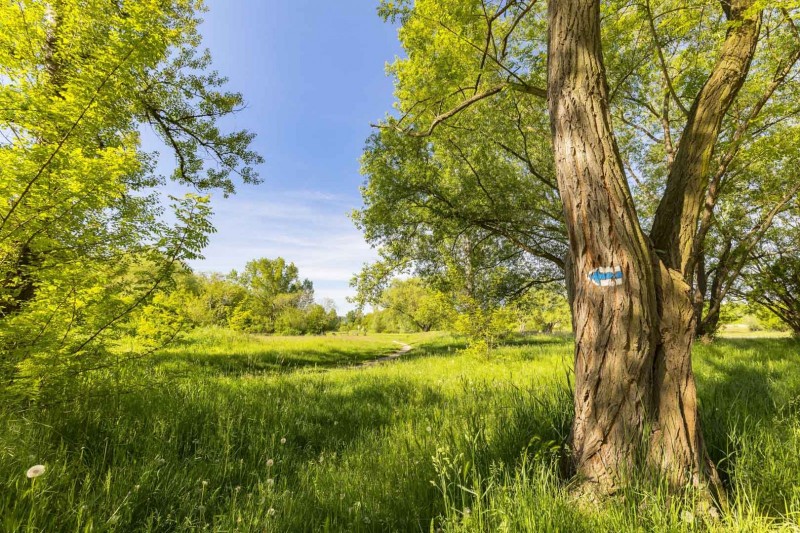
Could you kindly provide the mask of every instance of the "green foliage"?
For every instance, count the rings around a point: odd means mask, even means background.
[[[720,325],[732,324],[742,319],[747,314],[748,308],[747,304],[744,302],[730,301],[725,303],[721,306],[720,319]]]
[[[493,349],[510,335],[518,326],[519,317],[516,309],[509,306],[491,307],[485,307],[475,300],[468,298],[462,298],[459,302],[459,313],[454,324],[454,329],[466,337],[471,351],[477,354],[490,355]]]
[[[742,292],[753,302],[762,308],[762,314],[766,311],[777,317],[797,335],[800,335],[800,258],[797,253],[800,248],[800,229],[796,226],[789,228],[785,227],[761,247],[764,252],[750,268],[744,281]]]
[[[379,292],[396,271],[409,272],[435,284],[448,279],[456,263],[466,270],[491,272],[486,278],[505,277],[506,294],[496,299],[504,303],[526,292],[528,280],[556,280],[562,276],[566,237],[555,180],[545,93],[547,54],[546,2],[422,0],[381,2],[378,15],[400,25],[398,36],[405,53],[388,68],[396,83],[394,108],[368,140],[362,160],[364,206],[353,218],[381,255],[378,263],[366,267],[354,282],[361,292]],[[707,327],[715,330],[718,307],[733,291],[743,269],[753,260],[755,248],[775,219],[798,199],[797,156],[800,49],[797,2],[755,2],[753,9],[763,10],[759,43],[745,81],[730,112],[724,118],[712,158],[708,192],[699,230],[698,271],[690,276],[713,312]],[[602,45],[615,138],[644,229],[651,224],[694,100],[710,74],[730,25],[725,2],[666,0],[639,2],[617,0],[602,3]],[[483,301],[490,289],[478,283],[469,296]]]
[[[0,247],[0,392],[33,397],[46,393],[67,394],[75,380],[93,368],[110,364],[118,344],[132,334],[140,338],[141,356],[170,338],[181,328],[179,317],[156,299],[172,287],[184,261],[198,258],[212,230],[207,193],[219,189],[226,194],[234,191],[233,175],[253,184],[258,179],[252,167],[262,159],[248,148],[253,135],[243,131],[223,134],[215,123],[241,106],[241,95],[221,91],[225,80],[210,69],[210,55],[196,52],[201,40],[197,31],[202,4],[199,0],[135,0],[123,2],[26,0],[0,4],[0,67],[3,71],[0,93]],[[151,126],[179,162],[174,179],[193,186],[196,193],[170,198],[166,206],[156,191],[166,180],[154,174],[156,156],[140,149],[140,130]]]
[[[554,531],[792,531],[800,517],[800,460],[796,452],[800,444],[800,350],[792,339],[725,339],[695,348],[694,360],[707,444],[729,490],[730,507],[718,522],[706,522],[693,509],[692,493],[677,496],[641,480],[613,501],[593,509],[576,506],[558,469],[570,425],[572,401],[564,374],[569,371],[574,345],[566,338],[526,337],[496,350],[490,359],[458,351],[464,345],[442,334],[309,338],[254,337],[223,330],[195,330],[187,340],[157,355],[157,367],[129,369],[93,386],[94,399],[76,395],[64,403],[20,412],[0,410],[0,527],[5,531],[117,530],[158,531],[233,530],[248,531]],[[396,362],[360,369],[336,368],[390,352],[398,339],[415,347]],[[32,482],[24,473],[32,464],[46,465],[45,473]],[[175,381],[163,382],[165,376],[182,376]]]
[[[571,313],[565,287],[554,284],[548,284],[543,286],[532,288],[515,304],[520,311],[521,330],[526,331],[536,331],[546,333],[551,333],[556,330],[571,331]]]
[[[523,293],[529,281],[559,278],[567,241],[555,182],[547,113],[539,102],[517,88],[543,84],[544,52],[534,33],[542,30],[543,4],[508,3],[505,10],[495,2],[427,0],[415,2],[383,2],[380,11],[384,17],[402,20],[399,38],[408,55],[395,61],[389,69],[395,80],[397,116],[388,116],[368,140],[362,161],[364,208],[352,214],[355,222],[380,253],[379,263],[367,267],[355,281],[360,293],[379,293],[394,273],[407,271],[451,293],[454,269],[471,286],[466,289],[471,298],[505,300]],[[437,115],[489,90],[490,94],[478,103],[466,107],[435,129]],[[491,59],[501,48],[508,64]],[[485,285],[479,279],[494,281]]]
[[[449,298],[443,293],[425,285],[418,277],[404,280],[395,279],[382,293],[376,304],[385,311],[382,316],[398,326],[397,331],[421,331],[444,330],[448,328],[452,321],[454,313],[454,308]]]
[[[284,335],[319,334],[337,329],[339,320],[332,302],[326,307],[313,302],[313,284],[307,279],[300,280],[297,266],[279,257],[275,259],[260,258],[248,262],[241,274],[234,271],[225,276],[217,273],[209,274],[188,274],[181,278],[182,282],[173,298],[173,310],[195,325],[229,327],[240,332]]]
[[[272,333],[278,330],[279,319],[284,333],[297,333],[306,330],[299,321],[298,311],[305,310],[313,301],[313,285],[308,279],[300,281],[297,267],[292,263],[288,263],[281,257],[273,260],[265,258],[249,261],[241,274],[232,273],[233,281],[245,289],[245,297],[237,309],[238,317],[234,316],[234,322],[241,331],[267,333]]]

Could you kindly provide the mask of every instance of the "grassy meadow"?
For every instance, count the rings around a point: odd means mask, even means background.
[[[66,403],[0,414],[0,531],[492,531],[800,531],[800,343],[788,338],[728,338],[695,348],[695,362],[706,440],[729,491],[730,505],[719,522],[706,522],[692,511],[691,493],[680,499],[643,482],[600,509],[579,508],[569,497],[569,482],[560,475],[560,462],[571,419],[570,375],[572,344],[568,337],[521,337],[487,355],[466,351],[462,340],[443,333],[428,334],[276,338],[255,337],[218,330],[199,330],[153,358],[152,364],[110,373],[92,384],[92,395],[78,394]],[[414,347],[399,359],[367,367],[358,364],[396,351],[400,342]],[[32,480],[25,477],[26,469],[41,462],[47,472]]]

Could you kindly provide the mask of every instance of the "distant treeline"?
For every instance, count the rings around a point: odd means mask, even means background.
[[[194,324],[204,326],[215,325],[249,333],[291,335],[318,334],[338,329],[339,319],[332,301],[327,301],[322,305],[314,301],[313,283],[307,279],[300,279],[298,269],[294,263],[287,263],[282,257],[274,259],[261,258],[248,262],[242,272],[233,271],[225,275],[217,273],[207,274],[186,272],[179,277],[176,289],[170,296],[170,304]]]

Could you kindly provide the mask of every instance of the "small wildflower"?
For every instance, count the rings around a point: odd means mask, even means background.
[[[273,486],[275,482],[273,478],[268,478],[266,481],[269,486]]]
[[[430,433],[432,430],[431,426],[427,426],[426,431]]]
[[[30,468],[26,471],[26,476],[31,479],[35,478],[41,475],[45,472],[46,467],[43,465],[35,465]]]
[[[287,443],[285,442],[287,441],[285,437],[283,438],[281,438],[280,442],[282,445]]]
[[[267,467],[272,467],[274,464],[274,460],[272,459],[268,459],[266,463]]]
[[[270,516],[274,516],[276,512],[274,508],[269,508],[267,512],[267,515]]]
[[[208,486],[209,482],[207,480],[203,480],[202,483],[203,487],[204,487]]]
[[[691,511],[685,510],[681,513],[681,518],[684,522],[689,523],[693,523],[694,521],[694,515]]]
[[[134,486],[134,491],[138,491],[140,489],[140,485],[138,484]]]
[[[465,516],[469,516],[471,513],[471,509],[468,507],[466,507],[463,512],[463,513]]]
[[[241,491],[242,487],[240,486],[236,486],[235,488],[235,492],[237,492],[237,493]]]

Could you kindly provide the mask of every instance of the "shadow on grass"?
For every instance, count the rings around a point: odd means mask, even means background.
[[[412,344],[413,350],[402,356],[404,360],[414,359],[426,357],[452,357],[457,355],[458,351],[468,348],[468,340],[462,336],[447,338],[446,341],[423,343],[419,345]],[[515,347],[519,348],[536,347],[543,349],[559,345],[565,345],[573,340],[571,336],[556,334],[547,335],[543,334],[516,334],[500,342],[495,350],[505,347]]]
[[[228,377],[274,373],[287,373],[306,368],[327,369],[351,366],[366,361],[379,358],[393,353],[396,348],[360,353],[344,349],[328,348],[323,352],[316,350],[305,351],[294,348],[289,352],[281,350],[265,345],[247,353],[232,353],[220,354],[199,352],[198,348],[190,346],[174,348],[168,352],[153,356],[152,363],[165,370],[190,374],[200,371],[207,374]]]
[[[800,343],[794,339],[723,339],[706,346],[698,346],[697,352],[702,355],[702,363],[710,369],[711,373],[700,372],[697,378],[704,434],[710,456],[719,466],[719,473],[724,483],[730,487],[737,477],[744,478],[755,475],[755,479],[767,480],[769,467],[766,462],[758,467],[761,472],[750,472],[754,457],[759,457],[758,461],[765,461],[776,450],[770,449],[774,442],[759,442],[759,436],[766,434],[774,437],[792,429],[785,419],[786,410],[800,394]],[[785,504],[784,496],[776,485],[764,489],[758,498],[763,511],[773,514],[780,513]],[[770,501],[777,495],[778,501]]]
[[[224,464],[256,464],[285,452],[287,462],[301,464],[320,455],[341,452],[354,442],[370,434],[379,435],[391,424],[398,409],[407,410],[409,406],[418,405],[433,408],[446,402],[445,398],[431,387],[420,387],[401,379],[367,379],[344,386],[317,379],[268,382],[256,379],[246,385],[206,381],[191,387],[160,389],[114,397],[110,390],[108,400],[87,405],[78,405],[49,420],[53,452],[60,447],[96,472],[155,460],[189,469],[212,469],[205,476],[230,475],[231,486],[248,484],[248,480],[235,472],[216,472]]]

